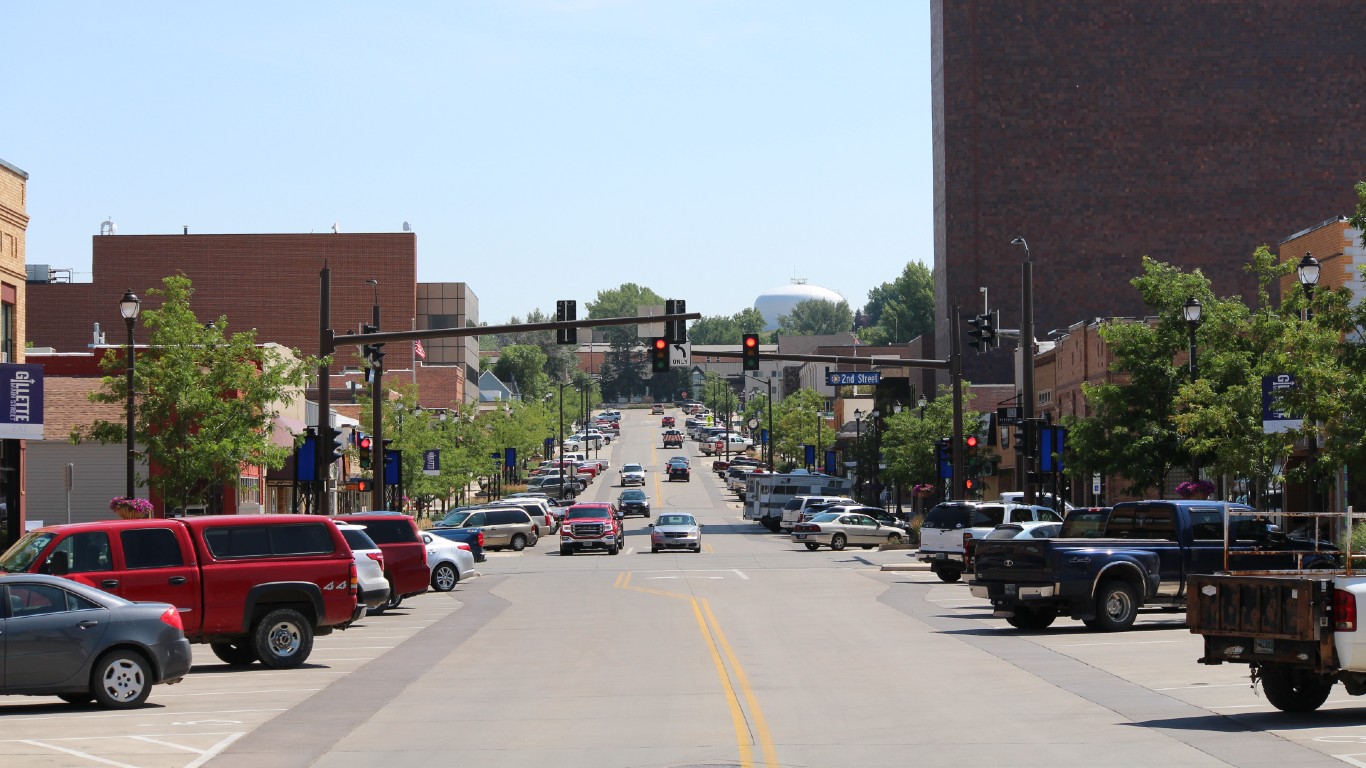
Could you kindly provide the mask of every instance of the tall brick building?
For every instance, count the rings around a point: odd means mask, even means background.
[[[935,204],[936,348],[948,350],[947,314],[955,304],[976,313],[984,285],[1006,328],[1019,327],[1021,249],[1010,240],[1025,236],[1034,257],[1036,335],[1101,316],[1142,316],[1147,312],[1128,281],[1139,272],[1143,255],[1205,272],[1220,295],[1254,295],[1255,282],[1242,270],[1254,248],[1354,208],[1353,184],[1366,176],[1366,149],[1359,126],[1366,75],[1360,61],[1366,42],[1359,3],[1352,0],[1256,0],[1156,3],[1146,0],[1019,2],[1015,0],[931,0]],[[1010,381],[1010,353],[965,354],[965,373],[976,383]]]
[[[25,239],[29,217],[26,210],[26,200],[28,173],[0,159],[0,363],[24,363],[25,324],[22,311],[25,304]],[[6,547],[22,534],[25,474],[25,440],[0,437],[0,546]],[[2,407],[9,408],[7,395]]]
[[[43,282],[41,277],[28,285],[27,317],[33,345],[64,351],[84,351],[92,341],[96,322],[110,344],[125,343],[128,331],[118,312],[118,301],[128,287],[144,299],[144,309],[159,305],[147,292],[169,275],[182,272],[193,281],[193,308],[203,321],[227,315],[230,332],[257,328],[259,341],[277,343],[316,355],[319,348],[319,272],[325,262],[331,269],[330,318],[335,333],[356,332],[370,317],[377,293],[383,330],[477,325],[477,300],[464,283],[418,284],[416,280],[416,235],[405,233],[192,235],[99,235],[92,238],[92,279],[90,283]],[[414,375],[411,344],[386,344],[385,368],[401,380],[417,380],[423,392],[423,404],[438,407],[477,397],[477,387],[463,384],[478,381],[477,338],[425,342],[427,358]],[[339,347],[333,373],[358,364],[355,347]],[[141,325],[134,331],[139,344],[147,340],[147,329]],[[427,399],[428,392],[438,395],[437,403]]]

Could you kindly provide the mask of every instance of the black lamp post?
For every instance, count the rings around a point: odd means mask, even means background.
[[[880,409],[873,409],[870,415],[872,427],[874,431],[874,470],[873,477],[874,481],[875,505],[881,503],[882,484],[880,479],[882,464],[881,444],[882,432],[882,422]]]
[[[135,445],[134,440],[135,416],[134,369],[135,364],[134,341],[134,327],[140,312],[140,299],[130,289],[126,291],[119,304],[120,315],[124,318],[128,332],[126,378],[127,397],[126,432],[127,451],[126,486],[126,498],[135,498]]]
[[[1192,384],[1196,381],[1198,374],[1196,351],[1196,331],[1202,320],[1202,306],[1199,300],[1194,297],[1189,297],[1183,308],[1184,318],[1188,325],[1189,333],[1189,360],[1190,380]]]
[[[917,406],[919,410],[919,418],[923,421],[928,403],[927,399],[922,393],[917,402]]]
[[[1312,319],[1312,311],[1308,305],[1312,303],[1313,294],[1320,277],[1320,263],[1313,257],[1311,252],[1306,252],[1305,256],[1301,259],[1297,266],[1298,279],[1305,292],[1306,298],[1306,305],[1305,320]]]
[[[855,499],[859,496],[857,485],[861,485],[863,472],[862,457],[861,434],[861,421],[863,414],[862,409],[855,409],[854,413],[856,425],[855,458],[855,473],[857,478],[856,482]]]

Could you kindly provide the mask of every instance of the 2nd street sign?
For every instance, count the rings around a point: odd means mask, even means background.
[[[874,385],[880,384],[880,371],[860,372],[833,372],[827,372],[827,382],[829,386]]]

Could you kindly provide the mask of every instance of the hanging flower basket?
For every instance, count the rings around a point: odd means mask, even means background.
[[[153,506],[151,502],[145,499],[120,497],[114,497],[110,503],[110,509],[119,517],[123,519],[142,519],[151,517],[153,510]]]
[[[1179,496],[1184,499],[1208,499],[1214,493],[1215,488],[1214,484],[1207,480],[1201,479],[1191,481],[1187,481],[1182,483],[1177,486],[1176,490]]]
[[[921,498],[927,498],[933,494],[936,489],[933,484],[915,484],[911,490],[916,497]]]

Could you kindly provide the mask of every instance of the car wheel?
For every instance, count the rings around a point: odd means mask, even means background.
[[[451,563],[441,563],[432,571],[431,581],[431,585],[434,590],[440,592],[447,592],[452,590],[456,585],[460,579],[460,575],[457,569]]]
[[[239,642],[237,643],[210,643],[211,650],[220,660],[232,666],[248,666],[259,659],[253,646],[247,642]]]
[[[573,547],[566,547],[562,546],[559,551],[561,556],[571,556],[573,553]]]
[[[57,694],[58,698],[69,704],[80,706],[90,704],[94,697],[89,691],[80,693],[63,693]]]
[[[281,608],[271,611],[259,620],[253,630],[252,642],[258,655],[263,664],[274,669],[294,668],[302,664],[310,654],[314,637],[312,625],[297,610]]]
[[[1129,629],[1135,621],[1138,605],[1138,597],[1134,589],[1125,581],[1111,580],[1102,584],[1097,592],[1095,600],[1096,615],[1094,628],[1104,631],[1121,631]]]
[[[1037,609],[1017,607],[1013,616],[1007,618],[1007,622],[1015,628],[1023,630],[1041,630],[1046,628],[1054,622],[1057,616],[1056,609]]]
[[[1304,670],[1299,670],[1276,664],[1266,664],[1261,666],[1260,677],[1268,701],[1278,709],[1288,712],[1310,712],[1319,708],[1327,698],[1334,682],[1329,678]]]
[[[660,552],[660,548],[656,546],[652,546],[651,549],[652,554],[657,554]]]
[[[519,552],[526,548],[527,538],[521,534],[516,534],[511,541],[511,548],[515,551]]]
[[[946,583],[953,583],[959,581],[961,577],[961,571],[954,568],[941,568],[934,571],[940,580]]]
[[[149,696],[153,683],[151,664],[140,654],[127,649],[116,649],[101,656],[92,668],[90,694],[97,703],[105,708],[121,709],[135,707],[144,703]]]
[[[866,545],[860,545],[862,549],[866,550],[870,550],[874,548],[875,545],[870,545],[864,544]]]
[[[700,545],[693,547],[693,548],[692,552],[701,554],[702,550],[702,549]]]
[[[831,549],[835,551],[841,551],[845,548],[846,542],[846,537],[842,534],[833,534],[830,545]]]
[[[615,544],[614,544],[608,547],[607,552],[610,555],[617,555],[621,549]]]
[[[819,549],[820,544],[813,542],[805,542],[804,545],[807,549],[811,551],[815,551]]]

